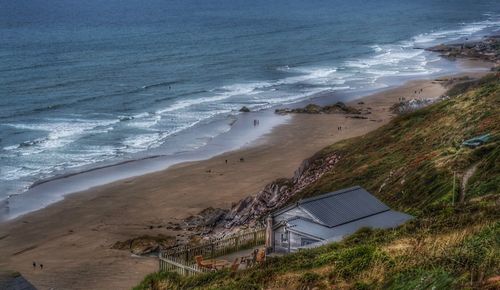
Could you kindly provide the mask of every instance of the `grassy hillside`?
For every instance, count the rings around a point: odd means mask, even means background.
[[[457,173],[455,197],[463,193],[468,197],[485,195],[500,192],[498,156],[500,150],[498,140],[500,129],[500,82],[497,76],[492,75],[481,80],[458,85],[450,91],[452,98],[416,112],[398,117],[387,125],[362,137],[348,140],[335,144],[323,150],[317,158],[335,151],[342,156],[341,160],[332,171],[298,195],[297,199],[347,187],[358,184],[363,186],[394,207],[417,214],[427,207],[452,201],[453,179],[453,172]],[[487,133],[496,134],[496,140],[484,146],[473,150],[460,146],[463,140]],[[477,163],[477,170],[470,180],[469,189],[464,191],[460,187],[460,176]]]
[[[500,276],[500,139],[500,82],[498,76],[492,75],[481,80],[460,85],[449,91],[452,98],[410,114],[398,117],[387,125],[367,135],[337,143],[321,151],[315,157],[320,164],[323,157],[335,152],[341,154],[341,161],[328,173],[294,197],[294,200],[360,184],[394,208],[416,215],[416,219],[394,230],[376,230],[364,229],[342,242],[269,260],[261,267],[235,273],[225,271],[188,278],[184,278],[172,273],[157,273],[147,277],[136,289],[251,289],[274,288],[299,289],[325,288],[380,289],[419,289],[482,288],[495,287],[492,277]],[[462,140],[486,133],[493,134],[493,141],[476,149],[461,148]]]

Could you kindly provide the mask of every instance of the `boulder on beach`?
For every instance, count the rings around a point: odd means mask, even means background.
[[[250,109],[248,107],[244,106],[238,111],[243,112],[250,112]]]
[[[290,109],[286,108],[282,109],[276,109],[274,113],[281,114],[295,113],[312,114],[332,114],[336,113],[353,114],[359,114],[362,112],[355,108],[348,106],[342,102],[338,102],[332,105],[322,106],[315,104],[309,104],[302,108],[298,108]]]
[[[317,114],[321,113],[322,109],[322,107],[318,105],[314,104],[309,104],[301,110],[301,113],[312,114]]]
[[[114,244],[111,248],[121,250],[127,250],[134,254],[139,255],[144,255],[166,249],[171,247],[176,244],[176,238],[174,237],[162,235],[161,234],[157,236],[152,236],[146,235],[124,241],[119,241]]]
[[[226,214],[228,210],[225,209],[209,207],[200,212],[199,214],[188,217],[184,219],[184,223],[188,230],[198,230],[207,227],[212,227],[218,222],[223,219]]]

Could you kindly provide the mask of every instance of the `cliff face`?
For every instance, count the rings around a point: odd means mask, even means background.
[[[312,184],[333,168],[336,163],[340,160],[340,156],[334,152],[324,156],[314,156],[302,162],[301,166],[296,170],[293,177],[289,179],[279,179],[269,184],[261,191],[254,196],[250,196],[242,200],[232,207],[230,211],[226,214],[225,218],[221,220],[220,225],[225,229],[232,229],[239,226],[245,225],[252,226],[260,221],[258,220],[274,210],[284,206],[296,193],[302,190],[307,186]]]
[[[260,191],[256,194],[245,198],[234,204],[229,210],[217,208],[208,208],[193,216],[188,217],[180,224],[175,225],[180,229],[183,229],[195,234],[194,236],[200,235],[213,238],[223,236],[238,230],[259,225],[264,225],[264,218],[271,212],[284,206],[301,191],[321,178],[327,172],[331,171],[341,158],[336,152],[330,152],[327,154],[317,154],[303,161],[299,167],[294,173],[293,178],[284,178],[278,179],[268,184]]]

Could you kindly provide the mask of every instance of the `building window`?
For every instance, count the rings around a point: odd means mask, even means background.
[[[304,246],[315,243],[318,241],[316,240],[315,240],[307,238],[301,238],[301,246]]]

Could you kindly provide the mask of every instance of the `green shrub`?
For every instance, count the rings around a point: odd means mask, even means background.
[[[367,290],[374,289],[376,288],[372,285],[364,282],[358,281],[356,281],[352,286],[351,288],[354,290]]]
[[[373,229],[368,227],[364,227],[358,230],[353,234],[344,239],[344,243],[347,245],[352,245],[359,244],[365,241],[366,241],[372,237],[374,233]]]
[[[466,193],[468,197],[475,196],[480,196],[488,194],[495,194],[500,192],[500,162],[497,161],[500,159],[500,144],[497,142],[484,146],[480,147],[476,150],[475,155],[482,159],[477,168],[476,172],[469,180],[469,184]]]
[[[184,279],[183,284],[184,285],[190,288],[203,286],[209,284],[213,281],[219,280],[225,278],[229,276],[230,272],[227,268],[226,270],[222,270],[213,272],[206,273],[199,275],[192,276]]]
[[[321,279],[321,275],[311,272],[305,272],[299,279],[301,286],[306,287],[314,287]]]
[[[133,290],[153,290],[160,289],[160,283],[176,285],[180,283],[182,277],[178,274],[174,272],[157,272],[148,275],[140,284],[133,288]]]
[[[403,272],[395,275],[383,289],[395,290],[399,290],[430,289],[453,289],[454,278],[447,272],[439,268],[429,270],[421,269],[414,269]]]
[[[495,224],[487,227],[477,234],[476,234],[465,239],[462,244],[452,250],[449,256],[455,271],[470,271],[473,280],[480,280],[485,276],[496,273],[500,270],[500,222],[496,222]]]
[[[375,261],[379,261],[388,262],[390,261],[389,257],[384,253],[373,246],[365,245],[361,245],[350,248],[347,248],[335,254],[335,265],[333,268],[332,275],[340,277],[346,279],[352,278],[370,267]]]

